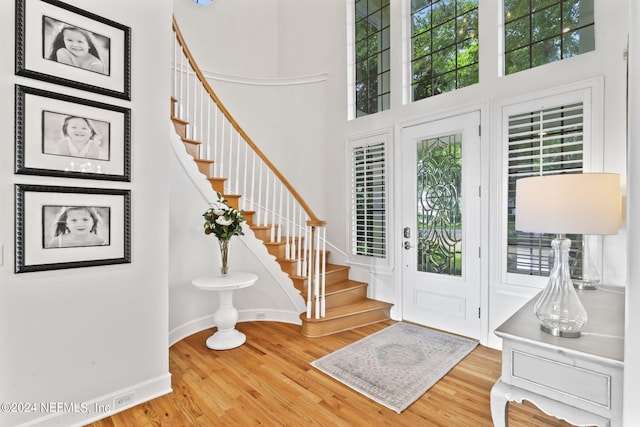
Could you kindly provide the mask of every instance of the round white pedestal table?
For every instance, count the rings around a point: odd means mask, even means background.
[[[214,321],[218,329],[206,342],[207,347],[214,350],[223,350],[235,348],[246,342],[246,336],[234,328],[238,319],[238,314],[237,310],[233,305],[233,294],[234,290],[252,286],[257,280],[256,274],[241,272],[234,272],[225,275],[217,274],[210,274],[197,277],[191,282],[195,287],[201,290],[210,291],[217,291],[219,294],[219,305],[214,315]]]

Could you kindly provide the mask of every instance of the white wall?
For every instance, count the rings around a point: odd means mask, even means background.
[[[0,402],[58,402],[68,404],[90,403],[86,412],[0,414],[0,426],[11,426],[27,421],[43,425],[65,425],[84,424],[90,419],[109,415],[95,410],[93,402],[113,406],[113,396],[133,390],[133,404],[170,391],[170,377],[168,371],[168,299],[167,276],[168,238],[168,146],[167,142],[170,87],[169,66],[171,47],[171,2],[167,0],[67,0],[72,4],[131,27],[132,31],[132,102],[126,101],[14,76],[14,1],[0,1],[0,43],[4,54],[0,59],[0,140],[0,246],[2,250],[0,267]],[[130,183],[14,175],[13,124],[15,83],[132,108],[132,178]],[[132,189],[132,262],[128,264],[17,274],[13,272],[14,242],[14,183]]]
[[[259,77],[278,77],[277,10],[277,0],[262,0],[257,2],[252,0],[214,1],[205,7],[188,0],[174,0],[174,13],[189,47],[201,68],[232,76]]]
[[[636,0],[629,0],[629,23],[630,35],[629,58],[629,108],[628,112],[629,122],[629,133],[627,142],[629,155],[628,161],[629,178],[628,182],[629,194],[627,210],[628,218],[634,218],[629,227],[628,256],[629,260],[627,292],[626,299],[624,403],[624,426],[630,426],[640,425],[640,407],[636,398],[640,395],[640,336],[638,331],[640,323],[640,311],[636,308],[640,307],[640,262],[640,226],[637,220],[640,216],[640,174],[637,166],[640,162],[640,96],[640,29],[637,24],[640,20],[640,6]]]
[[[303,194],[316,215],[323,219],[325,184],[324,174],[325,168],[324,157],[328,155],[324,148],[326,136],[327,77],[322,66],[307,67],[298,74],[283,72],[281,40],[293,37],[298,40],[313,40],[313,33],[307,34],[301,31],[295,35],[287,32],[289,22],[280,18],[278,0],[256,2],[244,0],[238,1],[220,0],[203,7],[189,1],[175,1],[175,16],[190,50],[218,97],[248,135],[287,178],[297,191]],[[319,20],[308,21],[309,26],[319,26]],[[306,64],[306,58],[298,62]]]

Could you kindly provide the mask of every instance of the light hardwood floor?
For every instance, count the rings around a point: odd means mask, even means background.
[[[301,335],[299,326],[272,322],[244,322],[236,327],[247,335],[247,343],[238,348],[224,351],[213,351],[206,348],[205,341],[213,331],[207,330],[193,335],[170,347],[170,369],[174,392],[90,425],[96,427],[164,426],[395,426],[492,426],[489,397],[491,387],[500,375],[501,356],[499,351],[479,346],[401,415],[376,403],[311,367],[310,362],[394,323],[387,321],[321,338],[306,338]],[[570,425],[547,416],[531,405],[511,404],[509,414],[510,426],[566,426]]]

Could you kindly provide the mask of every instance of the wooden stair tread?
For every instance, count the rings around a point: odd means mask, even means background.
[[[355,302],[351,304],[327,309],[325,313],[325,317],[319,319],[306,317],[306,313],[301,314],[301,318],[306,322],[313,323],[319,323],[333,320],[355,315],[361,313],[393,307],[393,304],[367,298],[360,301]]]
[[[359,288],[364,288],[368,287],[368,284],[364,282],[356,281],[349,279],[337,283],[329,284],[325,285],[325,295],[328,299],[328,297],[350,292],[355,290]],[[307,291],[307,287],[303,286],[304,289],[300,290],[302,294],[306,301]]]
[[[207,178],[212,186],[212,187],[216,193],[223,193],[224,191],[224,185],[228,178],[211,177],[207,174]]]
[[[263,244],[267,246],[285,246],[288,242],[286,240],[282,239],[283,240],[279,242],[275,241],[273,242],[267,241],[263,241]],[[298,258],[292,259],[288,259],[284,258],[280,260],[287,260],[296,261],[297,259]],[[330,253],[330,251],[326,251],[323,253],[326,253],[328,257]],[[257,228],[256,226],[252,226],[252,228]],[[320,251],[321,255],[324,251]],[[292,243],[290,242],[289,242],[290,245]],[[269,228],[270,227],[266,228],[269,229]]]
[[[279,242],[275,241],[273,242],[267,241],[263,241],[263,245],[264,244],[268,246],[283,246],[287,245],[287,242],[283,240],[283,241]],[[295,261],[298,259],[296,258],[290,258],[292,259],[287,258],[283,258],[278,260],[288,260]],[[326,251],[323,253],[326,253],[328,258],[330,251]],[[256,228],[252,225],[252,229]],[[320,251],[321,255],[324,251]],[[293,243],[289,242],[290,246]],[[261,229],[264,230],[266,230],[265,229]]]
[[[254,229],[259,230],[263,230],[271,228],[271,226],[269,225],[252,225],[251,228]]]
[[[367,283],[348,279],[349,280],[342,281],[334,284],[326,285],[325,290],[326,295],[344,292],[346,292],[355,288],[366,287],[369,285]]]
[[[272,225],[273,224],[268,224],[264,225],[265,224],[261,225],[254,225],[253,228],[260,229],[265,230],[263,229],[268,229],[272,228]],[[278,228],[279,226],[280,225],[277,224],[273,225],[273,227]],[[284,240],[284,237],[283,238]]]
[[[282,241],[284,242],[263,242],[264,245],[269,246],[281,246],[286,245],[286,242]]]
[[[195,144],[199,145],[202,144],[201,141],[190,139],[191,138],[181,137],[182,141],[186,143]]]
[[[336,272],[337,271],[344,270],[348,270],[350,267],[342,265],[337,264],[333,264],[327,263],[326,266],[326,273]],[[291,275],[291,277],[296,278],[303,279],[307,278],[307,276],[303,276]],[[289,261],[294,262],[297,260],[291,259],[287,259],[285,260],[280,260],[283,261]]]
[[[349,266],[334,264],[327,263],[326,266],[326,273],[331,273],[339,271],[346,270],[348,271],[350,268]]]
[[[326,295],[343,292],[346,292],[355,288],[366,287],[369,285],[364,282],[348,279],[339,282],[325,285],[325,291]],[[291,278],[296,279],[306,279],[306,276],[296,276],[290,275]]]
[[[177,122],[183,124],[188,124],[189,122],[185,120],[175,116],[172,116],[171,119],[172,121]]]
[[[198,158],[193,160],[200,163],[207,163],[212,164],[216,162],[213,160],[204,159]],[[210,177],[209,179],[211,179]]]

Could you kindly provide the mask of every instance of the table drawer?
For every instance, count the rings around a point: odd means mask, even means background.
[[[565,363],[526,353],[516,350],[512,350],[511,373],[514,383],[519,380],[524,381],[530,385],[543,390],[549,390],[561,393],[590,403],[603,408],[611,409],[611,376],[603,373]]]

